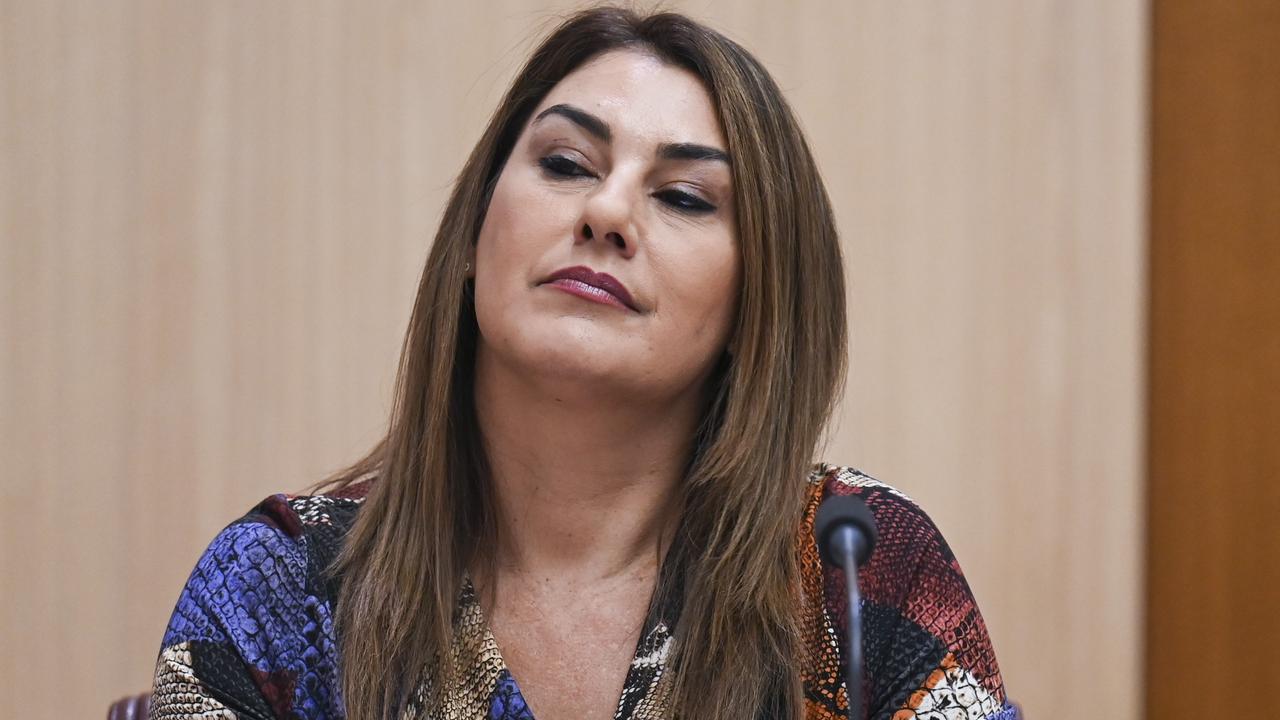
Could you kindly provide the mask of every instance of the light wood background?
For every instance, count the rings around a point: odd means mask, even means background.
[[[222,526],[270,492],[298,489],[355,456],[381,431],[413,286],[452,178],[518,61],[566,5],[540,2],[403,3],[0,0],[0,689],[0,718],[99,717],[112,698],[146,689],[162,632],[182,582],[202,549]],[[858,466],[915,495],[943,528],[967,572],[995,641],[1009,689],[1035,720],[1138,717],[1140,703],[1146,7],[1140,0],[869,1],[789,4],[704,0],[675,4],[740,39],[774,71],[809,132],[839,214],[851,283],[852,377],[825,459]]]

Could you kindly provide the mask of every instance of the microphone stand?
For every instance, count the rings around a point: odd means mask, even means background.
[[[863,668],[864,664],[860,597],[857,574],[859,566],[868,561],[878,539],[878,534],[874,516],[861,499],[852,495],[832,495],[822,501],[815,516],[814,534],[818,549],[826,563],[842,568],[845,574],[847,597],[847,646],[841,654],[846,657],[845,678],[849,720],[864,720]]]
[[[830,539],[836,556],[839,560],[845,574],[847,594],[848,653],[846,667],[846,690],[849,720],[862,720],[863,687],[863,650],[860,595],[857,576],[858,564],[857,560],[865,543],[863,535],[850,525],[844,525],[834,530]]]

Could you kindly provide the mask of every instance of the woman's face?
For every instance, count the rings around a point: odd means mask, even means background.
[[[533,378],[570,380],[589,390],[619,389],[657,399],[672,398],[702,382],[727,344],[734,321],[741,273],[731,175],[726,146],[711,99],[696,75],[637,51],[614,51],[598,56],[561,80],[532,113],[500,175],[475,247],[475,295],[481,352]]]

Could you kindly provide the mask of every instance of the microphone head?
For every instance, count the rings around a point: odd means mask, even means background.
[[[817,511],[814,524],[814,532],[816,544],[823,559],[829,564],[839,567],[843,566],[843,560],[838,557],[832,538],[836,530],[842,527],[852,527],[862,538],[855,561],[861,567],[868,559],[878,539],[878,533],[873,515],[860,498],[854,495],[831,495],[822,501]]]

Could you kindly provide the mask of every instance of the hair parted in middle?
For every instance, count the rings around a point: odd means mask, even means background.
[[[652,607],[680,607],[669,663],[669,703],[675,718],[800,718],[802,709],[799,577],[797,546],[807,470],[844,380],[846,344],[845,291],[840,247],[829,198],[798,123],[774,80],[750,53],[723,35],[680,14],[599,7],[573,14],[550,33],[520,70],[458,176],[422,274],[401,354],[388,431],[365,457],[316,487],[333,491],[372,477],[371,488],[332,572],[342,580],[336,619],[343,660],[343,692],[349,719],[361,720],[399,717],[429,663],[451,674],[452,622],[465,572],[480,562],[491,568],[497,517],[473,399],[473,368],[479,335],[471,287],[465,277],[469,246],[476,242],[496,180],[537,105],[562,78],[602,52],[641,51],[696,74],[712,98],[731,158],[742,280],[731,344],[708,381],[706,407],[681,490],[679,527],[661,567]]]

